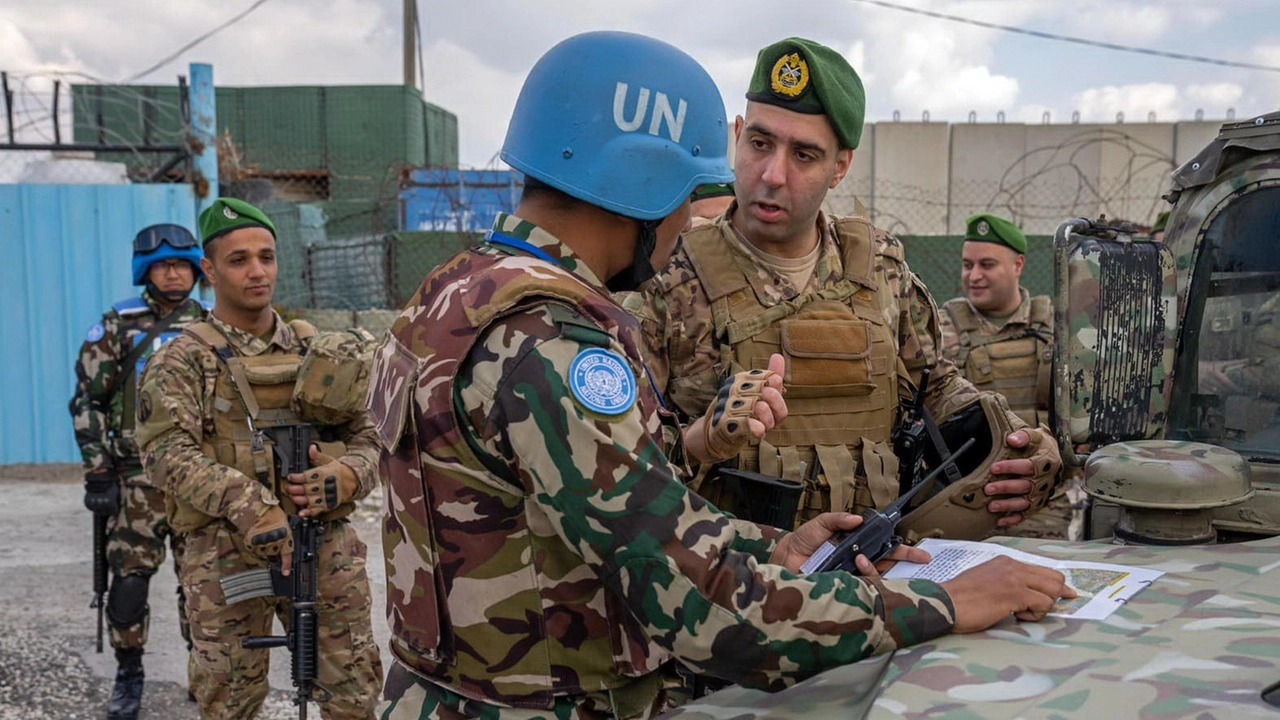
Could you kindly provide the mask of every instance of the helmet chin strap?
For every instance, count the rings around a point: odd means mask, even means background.
[[[639,236],[635,245],[635,253],[632,264],[609,279],[606,283],[607,289],[612,293],[634,291],[657,273],[652,264],[650,258],[656,248],[656,230],[663,220],[656,220],[637,220],[639,227]]]
[[[155,284],[148,280],[145,286],[147,291],[151,296],[160,300],[166,303],[176,305],[186,299],[194,289],[194,285],[190,288],[180,291],[161,291]]]

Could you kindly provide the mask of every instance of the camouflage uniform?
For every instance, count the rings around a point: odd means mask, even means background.
[[[245,637],[268,634],[274,613],[283,623],[288,622],[289,599],[279,597],[256,598],[228,606],[224,602],[219,579],[242,571],[267,566],[267,561],[245,550],[245,539],[227,517],[228,510],[250,492],[261,492],[267,505],[279,501],[286,513],[297,512],[282,487],[272,492],[238,469],[209,456],[234,439],[220,438],[211,431],[218,415],[232,413],[235,406],[215,389],[214,379],[224,375],[227,361],[219,356],[247,359],[299,355],[305,346],[294,327],[275,315],[274,331],[266,340],[227,325],[211,316],[207,324],[190,328],[160,351],[145,371],[140,392],[139,441],[148,470],[167,489],[172,522],[189,534],[180,579],[187,594],[197,680],[192,684],[204,718],[253,718],[267,695],[268,651],[240,648]],[[366,547],[344,518],[354,506],[349,503],[324,516],[323,542],[318,553],[319,683],[333,693],[333,700],[320,704],[324,718],[371,718],[379,689],[381,664],[371,631],[370,596],[365,565]],[[354,469],[360,484],[353,501],[367,495],[376,481],[373,429],[365,414],[346,425],[331,428],[347,448],[341,461]],[[225,338],[225,350],[217,351],[206,342],[209,329]]]
[[[680,481],[678,429],[646,378],[637,322],[611,299],[602,283],[568,246],[525,220],[502,214],[494,229],[531,247],[529,255],[488,246],[459,254],[432,272],[398,318],[376,355],[369,402],[382,444],[387,490],[384,536],[394,665],[388,675],[384,718],[626,718],[650,716],[665,703],[675,657],[702,673],[760,688],[784,688],[821,670],[946,633],[955,615],[947,593],[931,582],[866,582],[840,572],[799,577],[767,562],[782,533],[723,515]],[[592,387],[618,404],[591,409]],[[583,379],[589,361],[614,368]]]
[[[82,346],[76,363],[77,386],[70,405],[76,439],[87,471],[112,471],[121,479],[120,511],[109,522],[108,557],[114,586],[124,577],[134,575],[149,579],[164,561],[166,537],[172,546],[175,569],[180,569],[183,537],[170,527],[165,510],[163,492],[144,473],[134,437],[134,401],[139,373],[154,349],[179,333],[184,326],[204,319],[207,310],[195,299],[184,300],[169,328],[160,333],[131,369],[118,367],[164,314],[147,290],[141,296],[120,301],[92,327]],[[138,621],[121,624],[113,617],[109,625],[111,646],[116,649],[140,649],[145,645],[149,627],[149,607]],[[183,599],[179,593],[179,616],[183,638],[190,641]]]
[[[925,404],[938,421],[979,400],[981,394],[938,354],[938,312],[926,288],[905,263],[901,242],[861,218],[818,216],[820,252],[810,284],[801,289],[760,262],[731,222],[736,203],[722,217],[689,232],[665,269],[642,290],[642,298],[628,305],[640,317],[654,381],[673,407],[688,418],[699,416],[717,394],[723,378],[747,366],[763,367],[772,351],[788,356],[787,397],[789,418],[737,458],[740,467],[806,482],[797,523],[830,509],[860,510],[888,505],[898,494],[898,482],[889,442],[899,398],[908,396],[925,368],[932,368]],[[725,276],[724,267],[737,267],[731,286],[708,289],[710,275]],[[709,481],[694,488],[718,503],[718,489]],[[1011,414],[1008,424],[1019,429],[1026,424]]]
[[[954,363],[963,375],[978,388],[1001,393],[1008,399],[1011,409],[1031,426],[1049,425],[1050,418],[1053,335],[1052,300],[1047,296],[1031,297],[1026,289],[1019,287],[1021,302],[1013,314],[1000,325],[976,308],[964,297],[953,298],[942,305],[940,319],[943,356]],[[1060,483],[1046,509],[1014,527],[1002,530],[998,534],[1011,536],[1068,539],[1075,504],[1083,499],[1078,473],[1074,473],[1068,481]]]

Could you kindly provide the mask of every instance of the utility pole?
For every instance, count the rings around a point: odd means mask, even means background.
[[[403,29],[402,33],[403,45],[403,69],[404,85],[411,87],[417,87],[415,66],[416,16],[416,0],[403,0]]]

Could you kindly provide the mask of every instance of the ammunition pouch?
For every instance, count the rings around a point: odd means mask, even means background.
[[[1026,428],[1032,440],[1025,448],[1013,448],[1006,443],[1006,436],[1015,430],[1010,420],[1007,402],[1001,395],[986,393],[977,402],[954,414],[937,427],[949,449],[959,447],[967,438],[975,438],[976,444],[955,461],[962,475],[959,480],[936,491],[922,490],[927,499],[906,514],[899,526],[900,533],[911,544],[928,537],[974,540],[984,539],[995,532],[1000,515],[987,510],[987,503],[995,497],[985,495],[983,489],[987,483],[1007,478],[990,476],[991,464],[1008,459],[1027,458],[1036,459],[1054,452],[1052,436],[1044,429]],[[1027,497],[1032,505],[1031,513],[1045,506],[1051,497],[1057,475],[1056,471],[1023,478],[1033,481],[1033,488]],[[933,468],[940,459],[937,448],[926,449],[926,462]]]
[[[362,329],[353,329],[345,332],[330,332],[318,333],[309,340],[306,353],[299,368],[290,403],[292,409],[302,421],[323,426],[342,425],[355,419],[365,412],[369,378],[375,341],[372,335]]]

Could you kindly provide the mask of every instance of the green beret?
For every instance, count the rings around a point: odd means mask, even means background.
[[[275,226],[262,211],[245,201],[234,198],[219,198],[199,215],[198,224],[202,245],[206,245],[213,240],[234,230],[246,227],[262,227],[268,230],[274,239],[276,235]]]
[[[1165,230],[1170,213],[1167,209],[1159,213],[1150,231],[1152,234]]]
[[[697,187],[692,194],[691,199],[695,201],[725,196],[733,196],[735,192],[733,183],[718,183],[714,184],[704,184]]]
[[[861,137],[865,112],[865,92],[860,78],[843,56],[830,48],[810,40],[792,37],[770,45],[759,52],[754,72],[746,96],[748,100],[769,104],[805,114],[825,114],[835,130],[842,149],[856,149]]]
[[[966,219],[966,241],[987,242],[1004,245],[1021,254],[1025,254],[1027,247],[1026,237],[1020,229],[1010,221],[993,214],[986,213],[972,216]]]

